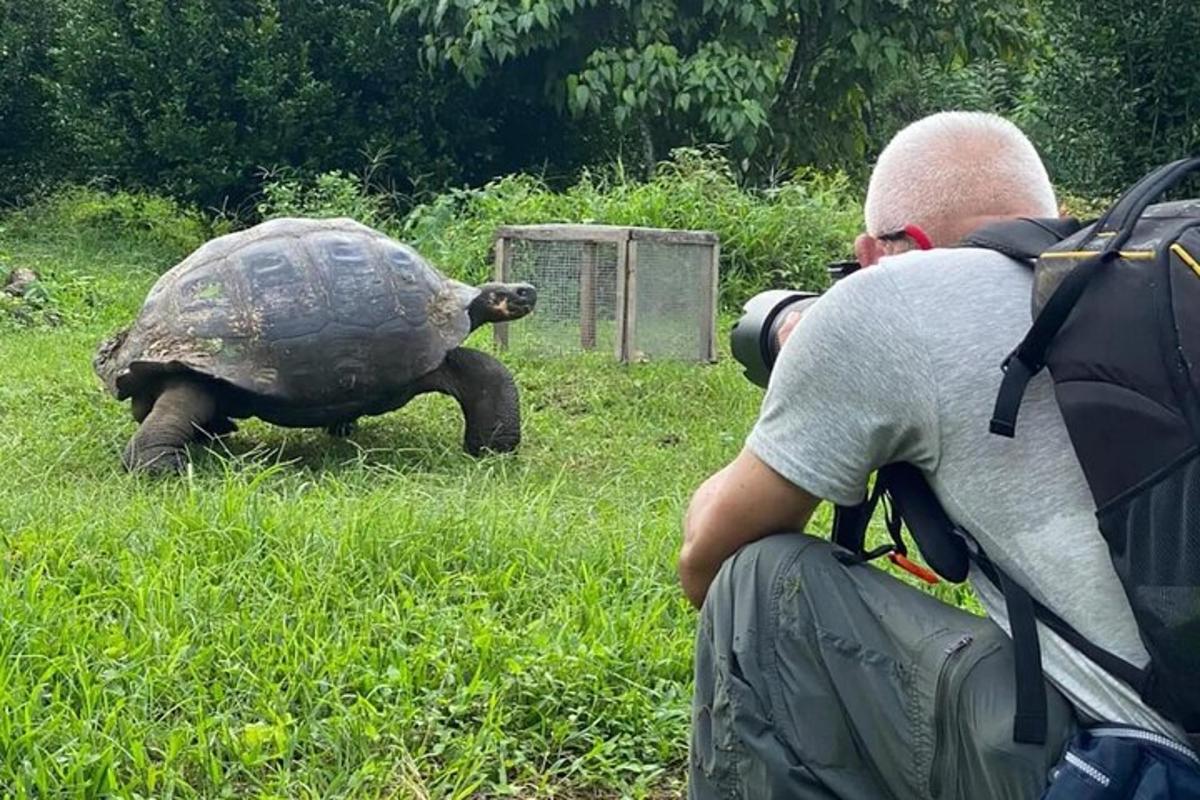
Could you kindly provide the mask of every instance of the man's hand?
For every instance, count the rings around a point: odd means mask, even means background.
[[[802,317],[802,311],[792,311],[785,315],[784,319],[777,333],[777,346],[781,350],[788,337]]]
[[[775,472],[750,451],[744,449],[734,461],[705,481],[693,496],[684,521],[684,540],[679,562],[679,577],[685,593],[696,608],[700,607],[722,563],[744,545],[774,533],[789,531],[802,531],[820,500],[791,483]]]

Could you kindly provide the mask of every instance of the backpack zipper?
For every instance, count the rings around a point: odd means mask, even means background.
[[[1073,752],[1068,750],[1065,754],[1064,758],[1065,762],[1083,773],[1100,785],[1107,788],[1111,783],[1111,779],[1097,768],[1080,757]]]
[[[1191,761],[1195,764],[1200,765],[1200,757],[1188,748],[1167,736],[1148,731],[1138,729],[1114,727],[1114,728],[1103,727],[1088,730],[1089,734],[1096,737],[1106,736],[1110,737],[1134,739],[1150,743],[1172,751]]]

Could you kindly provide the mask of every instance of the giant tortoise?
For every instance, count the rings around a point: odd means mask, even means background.
[[[418,394],[440,391],[457,399],[465,418],[465,448],[469,453],[513,451],[520,439],[518,392],[510,372],[491,355],[460,346],[469,333],[483,323],[518,319],[531,311],[537,299],[530,285],[487,283],[475,288],[443,276],[411,248],[353,220],[283,218],[211,240],[162,276],[151,290],[134,324],[99,346],[94,369],[118,400],[131,399],[132,417],[141,424],[124,451],[123,462],[128,469],[176,473],[186,464],[186,444],[236,431],[232,419],[254,417],[286,427],[321,427],[336,435],[348,433],[357,418],[398,409]]]

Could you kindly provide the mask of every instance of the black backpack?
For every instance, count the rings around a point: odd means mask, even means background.
[[[905,556],[900,524],[905,523],[930,567],[947,580],[964,581],[970,558],[1005,595],[1014,643],[1017,689],[1014,740],[1041,744],[1046,738],[1046,706],[1035,618],[1040,620],[1102,668],[1133,687],[1148,704],[1186,730],[1193,748],[1200,744],[1200,200],[1153,204],[1200,166],[1200,157],[1165,164],[1132,187],[1097,222],[1083,227],[1073,220],[1016,220],[986,227],[966,238],[961,245],[995,249],[1034,268],[1033,327],[1003,364],[1004,373],[991,424],[993,434],[1016,436],[1018,409],[1029,379],[1048,366],[1054,381],[1057,401],[1096,504],[1099,525],[1152,660],[1142,669],[1092,644],[967,543],[939,505],[921,473],[908,464],[889,465],[878,472],[874,489],[864,505],[836,510],[833,540],[847,549],[843,560],[863,561],[891,550],[894,558]],[[866,554],[863,545],[867,521],[881,497],[891,500],[886,523],[895,543]]]

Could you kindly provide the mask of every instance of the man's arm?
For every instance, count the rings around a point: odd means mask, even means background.
[[[774,533],[803,530],[820,500],[782,477],[750,451],[744,448],[736,459],[701,485],[693,497],[684,520],[684,541],[678,567],[681,584],[689,600],[698,608],[702,605],[709,586],[724,561],[744,545]]]

